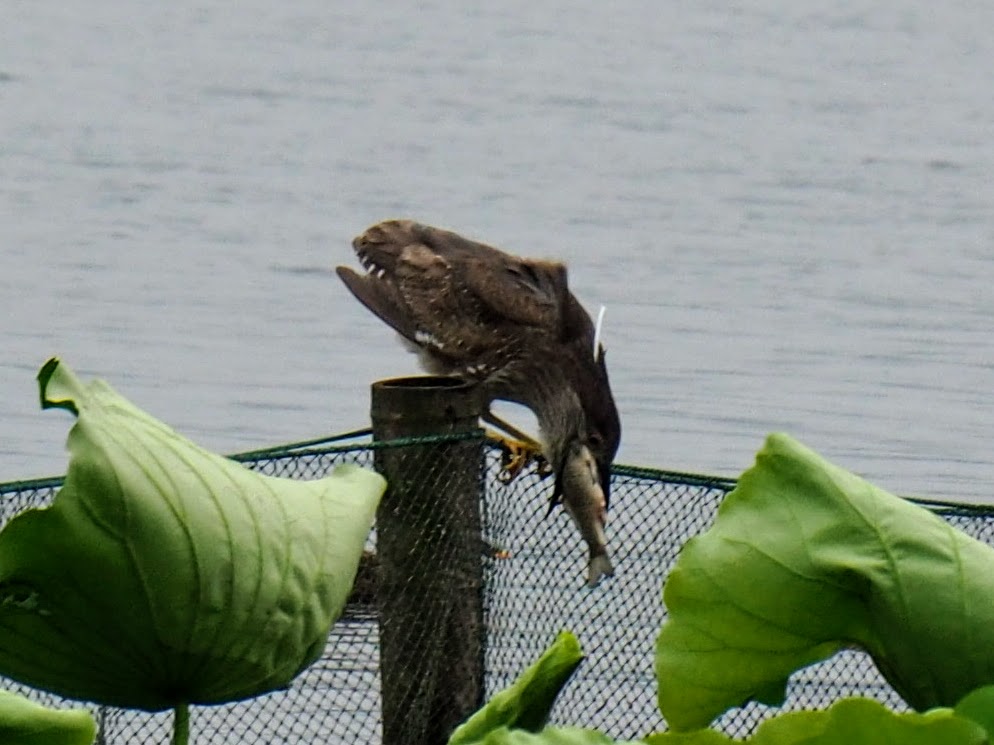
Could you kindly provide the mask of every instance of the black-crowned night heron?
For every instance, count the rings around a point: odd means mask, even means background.
[[[489,402],[499,398],[526,406],[535,414],[541,431],[541,450],[556,476],[552,504],[562,501],[590,548],[588,584],[595,585],[602,575],[613,574],[603,529],[609,499],[610,468],[620,442],[620,419],[609,385],[604,350],[591,319],[568,288],[566,266],[559,262],[520,258],[448,231],[405,220],[390,220],[372,226],[352,242],[366,275],[341,266],[336,270],[354,296],[418,350],[423,367],[430,373],[453,376],[482,385]],[[484,418],[515,435],[521,435],[489,413]]]

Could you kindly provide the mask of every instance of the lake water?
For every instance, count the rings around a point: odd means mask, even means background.
[[[768,430],[786,430],[840,463],[897,492],[974,500],[989,499],[994,435],[994,96],[989,95],[994,56],[994,4],[975,2],[773,2],[617,2],[584,7],[562,0],[469,5],[449,0],[422,3],[218,2],[147,4],[110,0],[99,3],[7,3],[0,34],[0,481],[61,473],[68,415],[38,410],[34,374],[48,356],[59,355],[82,375],[102,377],[138,404],[203,445],[228,453],[364,426],[370,381],[417,370],[387,329],[357,304],[330,271],[335,263],[353,263],[348,240],[375,220],[402,215],[449,227],[522,254],[565,258],[573,286],[589,309],[606,304],[608,361],[624,424],[621,462],[733,475],[747,467]]]

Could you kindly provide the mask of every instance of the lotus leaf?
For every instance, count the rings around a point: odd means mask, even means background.
[[[889,682],[917,711],[952,705],[968,692],[994,680],[994,551],[923,508],[889,494],[824,459],[785,435],[771,435],[751,467],[721,505],[713,528],[686,543],[665,585],[664,600],[670,614],[657,639],[656,663],[660,708],[673,730],[688,730],[706,726],[717,714],[753,699],[779,705],[790,673],[853,645],[867,650]]]
[[[985,686],[970,693],[958,702],[954,710],[958,716],[968,718],[980,724],[986,731],[989,739],[994,743],[994,686]]]
[[[626,745],[615,740],[602,733],[592,730],[568,727],[560,728],[547,728],[535,733],[520,729],[509,729],[504,727],[491,731],[481,739],[472,741],[472,745]],[[635,741],[627,745],[639,745]]]
[[[80,709],[65,710],[48,708],[12,692],[0,690],[0,743],[7,745],[90,745],[95,740],[96,728],[94,718],[88,711]]]
[[[344,607],[385,481],[378,474],[352,466],[339,466],[329,477],[307,482],[267,477],[198,447],[127,401],[100,380],[83,385],[65,365],[53,358],[38,373],[42,408],[64,407],[78,416],[67,440],[71,458],[65,482],[51,506],[18,514],[0,533],[0,674],[69,697],[154,711],[190,703],[220,704],[284,687],[323,652],[330,626]]]
[[[751,745],[916,745],[985,745],[988,741],[984,729],[974,721],[958,715],[949,707],[923,713],[895,713],[874,700],[858,698],[842,699],[825,711],[798,711],[785,713],[763,723],[747,741],[736,740],[711,730],[699,730],[682,733],[663,733],[646,738],[647,745],[733,745],[744,742]]]
[[[583,658],[579,642],[571,632],[563,630],[537,661],[527,668],[511,686],[495,694],[487,704],[456,729],[449,741],[449,745],[464,745],[478,741],[489,732],[504,727],[535,732],[544,727],[559,692],[569,679]]]

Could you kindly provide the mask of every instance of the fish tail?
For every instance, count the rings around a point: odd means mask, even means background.
[[[614,568],[607,554],[605,553],[591,557],[588,566],[588,577],[587,586],[592,588],[596,586],[604,576],[613,576],[614,572]]]

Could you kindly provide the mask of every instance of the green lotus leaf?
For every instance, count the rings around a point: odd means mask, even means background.
[[[753,699],[770,704],[781,704],[789,674],[853,645],[867,650],[891,685],[916,710],[952,705],[968,692],[994,680],[994,551],[923,508],[889,494],[827,461],[787,436],[771,434],[751,467],[721,505],[713,528],[686,543],[663,589],[669,616],[658,637],[656,655],[659,707],[672,729],[687,730],[707,726],[719,713]]]
[[[455,730],[449,741],[449,745],[464,745],[478,741],[491,731],[504,727],[534,732],[543,728],[546,724],[558,694],[583,659],[581,648],[575,636],[570,631],[562,631],[539,659],[523,672],[511,686],[495,694],[488,703]]]
[[[296,675],[322,654],[330,626],[344,607],[385,481],[378,474],[352,466],[339,466],[329,477],[308,482],[267,477],[202,449],[125,400],[100,380],[83,385],[66,366],[53,358],[38,373],[42,408],[62,407],[78,415],[68,439],[70,462],[65,482],[51,506],[18,514],[0,533],[0,674],[69,697],[124,707],[158,710],[191,703],[218,704],[285,687]]]
[[[90,712],[80,709],[63,710],[48,708],[12,692],[0,690],[0,743],[7,745],[90,745],[96,737],[96,724]]]
[[[699,729],[685,732],[666,732],[647,736],[643,742],[647,745],[735,745],[740,742],[718,731],[711,729]],[[747,741],[752,745],[752,740]]]
[[[895,713],[876,701],[860,698],[841,699],[825,711],[797,711],[782,714],[763,723],[747,741],[736,740],[712,730],[698,730],[682,733],[662,733],[645,738],[646,745],[732,745],[743,742],[753,745],[913,745],[984,745],[989,742],[983,728],[975,722],[960,716],[947,707],[923,713]]]
[[[956,704],[954,710],[957,715],[970,719],[982,726],[986,731],[990,740],[994,742],[994,686],[984,686],[968,694]]]
[[[617,741],[598,731],[570,727],[558,728],[549,727],[536,732],[531,732],[521,729],[510,729],[505,726],[491,731],[480,739],[466,742],[473,745],[638,745],[641,741],[628,741],[624,743]]]
[[[989,741],[982,726],[949,708],[942,708],[923,713],[895,713],[876,701],[860,698],[849,698],[837,702],[826,710],[787,712],[763,722],[753,735],[743,741],[711,729],[701,729],[685,732],[667,732],[650,735],[639,741],[626,741],[627,745],[755,745],[905,745],[986,745]],[[480,739],[471,742],[476,745],[614,745],[616,741],[597,731],[572,728],[547,728],[535,733],[503,727],[491,731]]]

